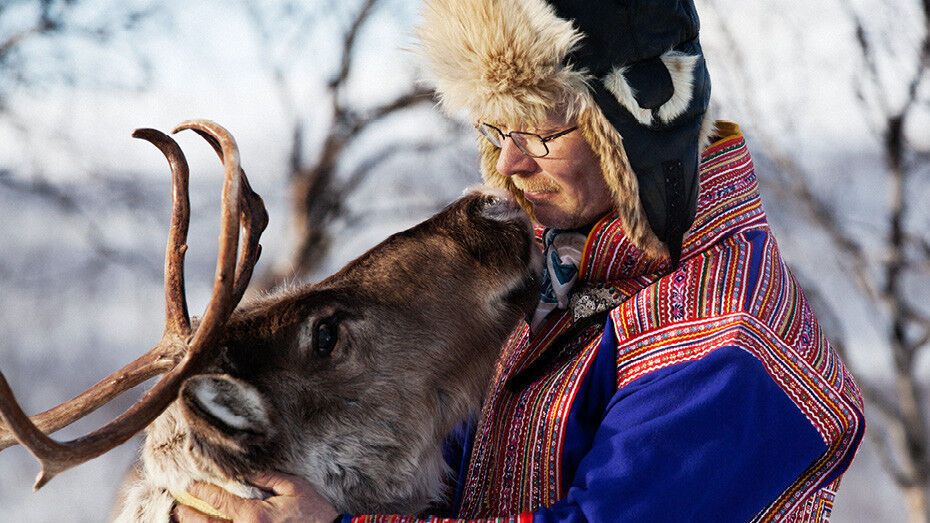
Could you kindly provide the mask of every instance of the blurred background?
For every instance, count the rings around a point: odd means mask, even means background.
[[[212,2],[205,0],[0,0],[0,366],[28,412],[42,411],[74,395],[146,350],[159,339],[163,325],[162,268],[171,192],[164,157],[150,145],[129,136],[134,127],[170,128],[188,118],[211,118],[234,133],[253,187],[264,197],[272,218],[253,285],[264,290],[282,282],[320,279],[393,232],[424,219],[480,180],[473,134],[465,115],[444,116],[438,111],[410,50],[420,2],[413,0],[281,0]],[[698,0],[704,45],[719,115],[741,124],[754,157],[769,217],[787,261],[814,301],[825,328],[858,379],[867,401],[868,435],[835,500],[834,521],[927,521],[930,466],[927,385],[930,369],[930,63],[930,1],[842,0],[812,3],[800,0]],[[115,491],[137,451],[138,439],[58,477],[36,494],[30,489],[38,464],[19,446],[0,453],[0,521],[107,521]],[[177,137],[191,164],[192,224],[187,279],[192,313],[202,310],[210,290],[215,254],[222,169],[208,145],[191,132]],[[57,436],[73,437],[108,421],[135,399],[132,393]]]

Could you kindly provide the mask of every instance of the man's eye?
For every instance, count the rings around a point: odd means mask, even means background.
[[[327,318],[318,323],[315,330],[313,345],[314,352],[321,357],[328,357],[332,352],[338,341],[338,321],[333,318]]]

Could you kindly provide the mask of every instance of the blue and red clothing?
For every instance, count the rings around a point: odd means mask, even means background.
[[[588,234],[574,292],[608,297],[612,307],[605,313],[586,316],[573,308],[553,311],[531,335],[527,327],[514,334],[505,349],[476,428],[466,442],[450,511],[455,517],[419,517],[430,521],[483,520],[525,522],[624,521],[823,521],[829,517],[834,494],[859,445],[865,428],[861,396],[854,380],[825,337],[804,294],[782,258],[764,214],[751,158],[737,126],[722,125],[729,133],[702,153],[697,217],[684,243],[682,261],[675,270],[649,260],[625,238],[616,215],[605,216]],[[356,522],[417,521],[416,516],[345,516]]]

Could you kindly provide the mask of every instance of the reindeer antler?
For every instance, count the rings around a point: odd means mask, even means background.
[[[221,330],[243,295],[261,251],[259,238],[267,223],[267,215],[261,198],[252,191],[240,166],[238,148],[232,136],[221,126],[207,120],[194,120],[181,123],[173,132],[189,129],[196,131],[214,147],[225,167],[218,257],[212,297],[198,326],[192,332],[184,290],[183,264],[189,220],[188,167],[183,154],[173,139],[156,130],[140,128],[132,135],[147,140],[159,148],[167,158],[172,171],[173,207],[165,265],[166,323],[162,340],[146,354],[93,386],[77,397],[31,419],[21,409],[4,377],[0,373],[0,413],[13,437],[26,447],[40,462],[42,469],[33,488],[38,489],[60,472],[94,458],[123,443],[143,429],[174,401],[184,380],[199,371],[216,352]],[[67,442],[59,442],[47,437],[46,431],[53,432],[89,414],[121,393],[155,375],[168,372],[165,376],[124,413],[93,433]],[[246,239],[237,264],[240,221]],[[0,450],[12,444],[10,433],[0,436]]]

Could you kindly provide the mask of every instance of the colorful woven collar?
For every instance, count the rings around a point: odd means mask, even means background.
[[[530,332],[515,338],[504,367],[506,374],[513,376],[522,372],[553,343],[580,321],[614,308],[670,272],[668,262],[650,259],[627,239],[616,212],[605,216],[595,224],[586,238],[577,275],[574,279],[569,308],[554,310]],[[718,121],[717,129],[723,136],[702,153],[700,168],[700,189],[696,218],[683,244],[682,263],[712,248],[734,233],[766,222],[750,155],[745,141],[736,124]],[[537,236],[544,236],[543,229],[537,229]]]
[[[747,222],[765,218],[761,208],[757,182],[746,143],[737,125],[730,122],[717,122],[717,129],[723,136],[702,153],[700,168],[700,189],[695,220],[684,241],[682,256],[683,261],[709,248],[731,234],[745,227]],[[642,277],[650,281],[670,271],[667,262],[650,259],[630,242],[624,232],[616,213],[610,213],[596,223],[587,237],[578,276],[579,283],[625,287],[640,287]]]

